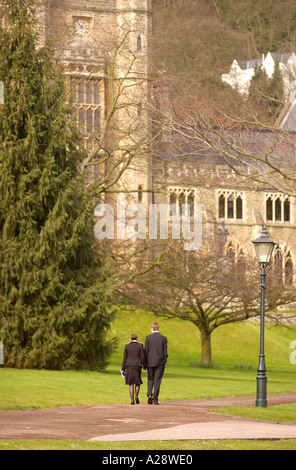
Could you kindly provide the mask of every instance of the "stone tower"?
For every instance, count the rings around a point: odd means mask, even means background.
[[[130,158],[124,152],[131,142],[134,146],[134,154],[121,181],[121,186],[127,186],[145,203],[145,192],[149,184],[148,158],[144,141],[149,129],[149,122],[146,109],[146,105],[149,94],[148,86],[149,66],[149,47],[151,24],[151,0],[37,0],[37,12],[40,28],[40,41],[41,45],[47,39],[53,39],[59,61],[64,65],[65,77],[72,91],[72,100],[77,112],[77,124],[86,136],[86,148],[93,149],[97,142],[97,137],[102,130],[116,99],[117,110],[112,117],[112,132],[108,131],[109,147],[116,141],[116,148],[112,149],[115,158],[122,158],[125,163]],[[89,168],[89,178],[96,178],[101,171],[108,171],[108,167],[114,163],[105,164],[104,170],[95,166]],[[135,141],[139,148],[135,150]]]

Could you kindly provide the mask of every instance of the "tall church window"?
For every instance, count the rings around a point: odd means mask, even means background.
[[[266,201],[266,218],[268,221],[272,221],[273,219],[273,205],[272,198],[270,197],[268,197]]]
[[[141,52],[142,50],[142,42],[141,35],[138,35],[137,40],[137,52]]]
[[[241,195],[236,198],[236,215],[237,219],[242,219],[243,217],[243,203]]]
[[[176,215],[177,211],[177,197],[175,193],[173,192],[170,193],[169,203],[172,208],[172,211],[173,215]]]
[[[289,196],[279,193],[267,193],[265,197],[266,197],[266,217],[267,221],[278,222],[290,222],[290,218],[291,214],[290,209],[290,200]]]
[[[188,196],[187,203],[189,204],[190,208],[190,216],[193,217],[194,215],[194,205],[195,197],[193,193],[190,193]]]
[[[220,194],[218,202],[219,206],[218,212],[219,210],[219,218],[225,218],[225,198],[224,194]]]
[[[179,194],[178,198],[179,206],[180,216],[182,213],[182,209],[184,204],[186,204],[186,198],[184,193],[183,191]]]
[[[85,78],[82,76],[76,75],[78,76],[71,76],[69,82],[71,93],[71,100],[73,111],[72,113],[74,121],[82,135],[84,140],[84,145],[87,150],[92,150],[96,146],[100,132],[102,122],[103,114],[101,111],[103,91],[103,79],[91,77]],[[100,170],[97,164],[87,168],[88,181],[93,181],[98,179]]]
[[[233,219],[234,217],[234,199],[232,194],[230,194],[227,199],[227,218],[229,219]]]
[[[138,185],[138,203],[144,202],[143,201],[143,187],[142,185]]]
[[[282,217],[282,206],[280,198],[278,197],[275,202],[275,220],[277,221],[281,221]]]
[[[92,149],[95,144],[95,137],[99,134],[101,125],[101,109],[100,98],[102,81],[91,78],[72,77],[70,82],[72,103],[73,107],[73,118],[81,132],[85,135],[85,143],[87,149]]]
[[[289,222],[290,220],[290,202],[288,198],[285,198],[284,203],[284,222]]]
[[[244,196],[242,192],[230,190],[218,190],[218,217],[221,219],[230,219],[239,220],[243,219],[243,204]]]

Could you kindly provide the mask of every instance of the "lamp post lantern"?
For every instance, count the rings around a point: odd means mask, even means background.
[[[269,263],[275,244],[272,240],[269,239],[265,225],[263,224],[261,236],[253,241],[258,263],[261,270],[260,275],[261,281],[260,285],[261,291],[261,303],[260,326],[260,348],[259,363],[258,365],[256,405],[258,407],[267,407],[267,381],[265,360],[264,347],[265,310],[265,290],[266,268]]]

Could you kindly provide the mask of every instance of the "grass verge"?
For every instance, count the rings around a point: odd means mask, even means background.
[[[94,442],[68,441],[46,440],[0,440],[0,450],[81,450],[110,451],[114,450],[121,451],[179,451],[218,450],[296,450],[296,439],[264,440],[244,440],[195,440],[173,441],[141,441],[121,442],[117,443],[111,442]]]
[[[211,410],[212,411],[220,414],[254,419],[258,419],[268,421],[279,422],[283,422],[296,424],[296,405],[295,403],[289,404],[268,406],[267,408],[245,407],[227,407]]]

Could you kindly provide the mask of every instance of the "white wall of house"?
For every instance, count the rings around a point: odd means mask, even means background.
[[[261,66],[265,71],[268,77],[271,78],[274,72],[276,61],[278,61],[284,84],[284,92],[286,97],[288,97],[290,92],[290,83],[296,79],[296,57],[295,53],[279,55],[280,54],[273,54],[269,52],[265,57],[263,54],[262,59],[260,59],[249,61],[244,61],[244,65],[242,68],[239,62],[235,59],[232,64],[229,73],[221,75],[222,81],[228,84],[242,94],[248,94],[248,92],[251,80],[255,72],[254,62]]]

